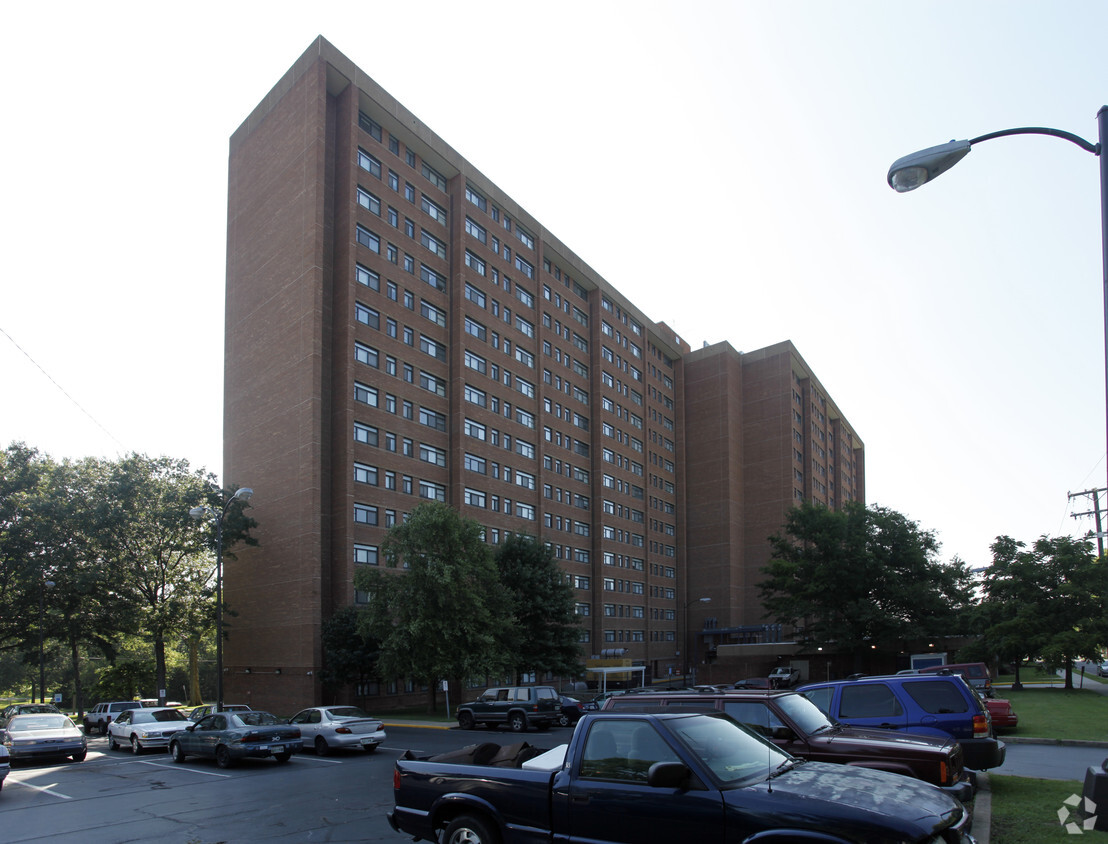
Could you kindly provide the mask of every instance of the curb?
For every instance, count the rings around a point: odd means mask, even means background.
[[[974,800],[973,825],[971,833],[976,844],[989,844],[991,831],[991,793],[988,775],[984,772],[978,772],[976,776],[977,790]]]
[[[1002,739],[1005,743],[1018,744],[1047,745],[1092,748],[1108,748],[1108,741],[1042,738],[1032,737],[1020,737],[1004,735]]]

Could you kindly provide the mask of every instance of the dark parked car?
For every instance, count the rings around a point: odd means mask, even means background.
[[[301,731],[267,712],[258,711],[240,712],[221,711],[206,716],[173,736],[168,750],[176,763],[184,762],[187,756],[200,756],[214,759],[219,767],[226,768],[243,758],[274,758],[280,763],[287,763],[293,753],[302,750]]]
[[[4,708],[0,715],[0,726],[7,722],[8,719],[17,714],[64,714],[57,707],[52,704],[40,703],[24,703],[20,704],[12,704]]]
[[[0,788],[2,790],[3,782],[10,770],[10,758],[7,748],[2,744],[0,744]]]
[[[803,686],[797,690],[834,719],[854,726],[884,729],[954,738],[962,747],[965,766],[976,771],[1002,766],[1005,756],[1005,744],[995,738],[989,713],[978,694],[957,674],[918,674],[909,675],[870,676]]]
[[[217,711],[217,704],[204,704],[194,708],[189,714],[188,719],[196,723],[202,718]],[[248,712],[253,710],[248,705],[238,704],[226,704],[218,711],[241,712]]]
[[[491,727],[507,724],[513,732],[526,731],[531,725],[543,729],[557,723],[560,711],[559,694],[552,686],[518,686],[489,688],[474,701],[459,706],[457,714],[459,725],[462,729],[472,729],[479,724]]]
[[[722,692],[685,692],[612,698],[607,701],[603,711],[640,712],[721,711],[767,739],[786,752],[804,759],[872,768],[910,776],[938,786],[965,803],[974,795],[972,782],[963,765],[961,748],[953,739],[890,733],[886,731],[847,727],[830,718],[805,697],[792,691],[733,690]]]
[[[69,717],[62,714],[38,713],[13,715],[0,731],[0,741],[7,749],[13,761],[30,759],[71,757],[75,762],[84,761],[87,753],[87,741],[85,736]]]
[[[557,721],[558,725],[563,727],[575,725],[586,710],[584,704],[575,698],[564,695],[560,696],[561,708]]]
[[[737,842],[852,844],[883,842],[907,844],[973,844],[968,832],[969,814],[960,802],[927,783],[878,770],[806,761],[793,757],[721,713],[600,713],[582,717],[568,744],[539,755],[523,742],[509,747],[474,745],[474,759],[466,764],[453,753],[424,759],[407,752],[394,763],[394,809],[387,817],[394,830],[416,839],[447,844],[483,844],[552,841],[630,842]]]

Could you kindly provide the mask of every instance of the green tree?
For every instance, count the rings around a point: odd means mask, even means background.
[[[43,511],[41,497],[42,487],[53,466],[53,461],[22,443],[13,443],[0,453],[0,651],[26,650],[28,631],[37,636],[37,625],[32,632],[29,620],[38,617],[39,585],[48,578],[44,570],[41,520],[37,514]]]
[[[1104,607],[1104,562],[1096,558],[1088,541],[1069,537],[1039,537],[1030,548],[1008,536],[999,536],[991,547],[994,559],[985,574],[981,617],[984,644],[1002,659],[1011,660],[1017,664],[1027,657],[1042,657],[1048,664],[1064,666],[1066,687],[1072,688],[1072,663],[1079,658],[1099,659],[1099,650],[1108,639]]]
[[[150,638],[154,653],[156,694],[166,688],[166,641],[185,638],[200,625],[210,627],[214,604],[212,597],[213,562],[211,551],[214,538],[209,531],[200,530],[188,511],[201,502],[221,511],[225,498],[213,476],[201,470],[191,471],[187,460],[134,454],[114,464],[106,485],[106,500],[111,504],[105,515],[105,547],[120,580],[113,586],[132,603],[135,624]],[[236,507],[230,508],[224,521],[223,538],[225,550],[238,541],[257,543],[247,534],[254,522]]]
[[[355,586],[371,595],[360,629],[380,643],[379,674],[383,677],[410,677],[425,684],[430,690],[428,705],[433,712],[436,684],[443,679],[458,682],[506,670],[511,664],[502,647],[511,607],[499,585],[497,570],[477,522],[463,517],[442,502],[425,502],[412,510],[407,521],[390,528],[381,548],[388,569],[404,568],[403,572],[361,567],[355,572]]]
[[[549,671],[562,676],[576,676],[581,670],[580,629],[574,606],[573,592],[565,580],[565,576],[549,547],[528,535],[512,534],[497,547],[495,556],[501,584],[511,605],[511,615],[514,620],[510,641],[503,649],[511,656],[513,669],[518,676],[531,670],[541,674]]]
[[[320,672],[320,682],[332,692],[346,685],[363,685],[378,675],[379,643],[372,637],[367,635],[360,621],[366,611],[355,606],[348,606],[340,609],[321,625],[321,640],[325,667]]]
[[[972,599],[970,572],[958,559],[946,566],[937,559],[939,544],[933,534],[894,510],[851,503],[838,512],[807,501],[789,512],[783,533],[770,537],[773,557],[763,571],[766,576],[759,586],[766,614],[781,623],[796,626],[806,643],[833,643],[859,660],[873,646],[898,649],[903,640],[949,633]]]

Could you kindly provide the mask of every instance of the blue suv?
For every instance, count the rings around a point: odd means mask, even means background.
[[[995,768],[1003,764],[1006,749],[1004,743],[995,738],[989,713],[977,693],[958,675],[897,675],[893,676],[865,676],[861,678],[805,685],[796,690],[833,718],[853,726],[890,729],[913,733],[954,738],[962,746],[965,768],[977,770]]]

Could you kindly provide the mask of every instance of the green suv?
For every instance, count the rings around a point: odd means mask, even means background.
[[[473,702],[460,705],[457,712],[459,726],[463,729],[472,729],[479,724],[491,727],[507,724],[513,732],[524,732],[531,726],[544,730],[556,723],[561,712],[560,696],[555,688],[550,686],[490,687]]]

